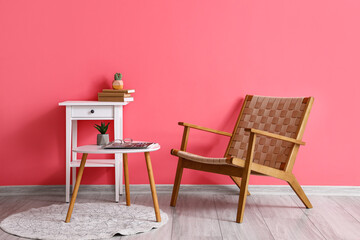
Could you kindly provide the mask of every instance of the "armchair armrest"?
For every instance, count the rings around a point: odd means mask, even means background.
[[[225,132],[203,127],[196,125],[191,124],[182,122],[179,122],[178,125],[191,128],[199,130],[213,133],[217,134],[231,137],[232,135],[232,133]]]
[[[269,137],[277,139],[282,140],[296,144],[301,145],[305,145],[305,142],[292,138],[291,138],[284,136],[272,133],[265,131],[252,128],[245,128],[245,131],[254,133]]]

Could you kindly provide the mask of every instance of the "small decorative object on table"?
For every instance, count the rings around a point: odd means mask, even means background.
[[[124,89],[123,88],[123,81],[121,80],[122,78],[122,74],[120,73],[115,73],[114,78],[114,80],[112,84],[113,89],[118,90]]]
[[[106,133],[108,129],[108,125],[109,127],[110,121],[106,126],[104,122],[101,122],[101,125],[95,124],[95,126],[94,127],[101,133],[97,135],[97,145],[105,145],[109,143],[109,134],[106,134]]]
[[[124,139],[117,139],[110,143],[103,146],[101,147],[104,149],[145,149],[155,144],[151,142],[146,142],[134,141],[130,138],[126,138]]]

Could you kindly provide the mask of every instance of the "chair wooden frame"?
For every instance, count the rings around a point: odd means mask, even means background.
[[[305,98],[303,101],[306,105],[305,111],[302,117],[301,123],[295,138],[291,138],[252,128],[244,129],[250,133],[246,159],[245,160],[229,156],[229,151],[231,142],[234,136],[244,110],[246,101],[251,101],[252,95],[247,95],[244,102],[234,129],[233,133],[224,132],[191,124],[181,122],[177,123],[184,128],[180,151],[186,151],[190,129],[195,129],[225,136],[231,137],[226,151],[224,156],[227,164],[219,165],[198,162],[179,157],[170,205],[175,207],[179,191],[183,170],[185,168],[221,174],[230,176],[240,190],[236,222],[240,224],[243,220],[245,204],[247,195],[249,195],[248,186],[250,174],[269,176],[284,180],[288,183],[303,203],[307,209],[313,207],[292,172],[294,164],[300,145],[305,145],[302,138],[309,115],[314,99],[313,97]],[[261,135],[293,143],[294,145],[284,170],[281,170],[253,162],[255,144],[256,136]],[[170,154],[177,156],[179,150],[173,149]]]

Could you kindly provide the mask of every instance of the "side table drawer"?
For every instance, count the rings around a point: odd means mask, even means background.
[[[113,118],[114,116],[113,110],[113,106],[72,106],[72,114],[71,114],[73,118]]]

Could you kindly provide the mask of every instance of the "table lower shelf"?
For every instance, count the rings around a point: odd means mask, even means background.
[[[87,159],[86,162],[85,167],[115,167],[115,159]],[[80,167],[80,164],[81,160],[77,160],[70,162],[70,167]]]

